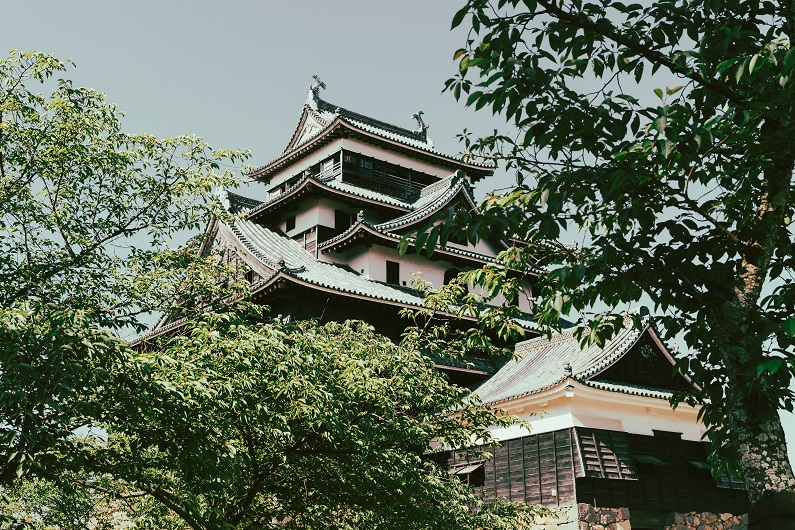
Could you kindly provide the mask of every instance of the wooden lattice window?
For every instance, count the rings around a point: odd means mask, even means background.
[[[626,433],[622,432],[596,429],[576,428],[582,461],[584,476],[588,477],[631,480],[638,480],[637,474],[630,450]]]

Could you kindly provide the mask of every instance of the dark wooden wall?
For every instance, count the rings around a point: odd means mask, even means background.
[[[682,441],[677,433],[659,432],[656,436],[628,435],[629,449],[635,460],[634,464],[637,471],[638,480],[612,480],[589,477],[576,478],[577,501],[601,506],[622,507],[637,510],[668,512],[710,511],[716,513],[727,512],[735,514],[747,513],[749,506],[746,490],[719,487],[709,470],[701,469],[694,462],[705,463],[710,446],[707,442]],[[636,458],[651,456],[663,461],[663,465],[640,462]],[[736,480],[732,485],[739,486]]]
[[[481,492],[486,500],[492,501],[499,497],[512,501],[522,501],[532,504],[543,504],[549,506],[563,506],[576,504],[574,485],[575,468],[580,466],[573,436],[573,430],[563,430],[510,440],[500,446],[488,447],[475,450],[454,451],[444,455],[443,464],[449,467],[460,466],[467,462],[476,462],[483,459],[482,451],[490,452],[494,458],[484,461],[483,468],[485,479],[483,486],[475,487],[476,491]]]
[[[507,500],[554,506],[572,505],[579,502],[605,507],[627,507],[631,511],[664,513],[696,511],[747,513],[749,505],[745,490],[719,487],[708,470],[701,469],[692,462],[705,463],[709,443],[680,440],[678,433],[659,432],[655,437],[596,429],[574,428],[509,440],[498,446],[448,452],[433,457],[438,463],[454,470],[484,460],[483,451],[491,452],[493,458],[482,463],[482,478],[474,473],[469,477],[456,475],[469,482],[490,501],[500,497]],[[718,481],[727,486],[728,481]]]

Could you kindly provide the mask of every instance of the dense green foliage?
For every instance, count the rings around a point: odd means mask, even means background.
[[[181,231],[198,227],[215,208],[208,196],[212,187],[234,182],[232,172],[220,166],[245,158],[245,152],[214,152],[198,138],[190,136],[162,140],[148,135],[133,135],[122,132],[119,112],[95,90],[74,87],[70,81],[52,79],[67,65],[43,53],[13,52],[0,63],[0,397],[0,485],[7,484],[34,468],[43,469],[53,465],[75,427],[89,425],[100,409],[90,392],[102,386],[107,375],[125,364],[124,343],[112,337],[108,331],[142,327],[137,316],[152,311],[172,311],[176,303],[186,312],[218,298],[217,283],[218,266],[213,260],[195,259],[195,244],[173,252],[165,247],[170,238]],[[39,88],[51,88],[49,96],[38,94]]]
[[[222,216],[209,192],[232,181],[232,170],[222,168],[246,156],[243,152],[213,152],[195,136],[166,139],[122,133],[118,111],[97,92],[51,78],[66,65],[45,54],[13,52],[0,67],[0,528],[107,528],[131,522],[140,528],[207,529],[242,528],[524,528],[538,511],[522,505],[484,504],[466,485],[430,460],[432,450],[489,441],[488,426],[513,423],[450,385],[423,354],[428,346],[424,332],[410,331],[402,345],[394,344],[363,323],[326,324],[271,321],[259,308],[229,306],[246,288],[221,280],[230,274],[213,255],[201,257],[194,242],[175,251],[165,248],[172,236],[199,226],[210,215]],[[142,327],[137,317],[152,310],[187,319],[178,332],[131,345],[114,334]],[[54,87],[49,98],[36,94],[33,87]]]
[[[484,506],[465,485],[424,457],[433,446],[461,446],[477,439],[489,440],[487,425],[508,425],[512,418],[502,418],[466,396],[467,390],[452,387],[421,352],[409,344],[397,345],[375,334],[372,328],[360,322],[318,324],[308,321],[286,324],[257,317],[256,308],[247,313],[236,311],[209,316],[189,326],[184,334],[161,342],[139,357],[145,376],[133,383],[117,412],[120,428],[112,428],[109,446],[87,456],[87,465],[95,465],[153,495],[195,528],[256,528],[281,522],[288,528],[466,528],[512,526],[514,519],[498,517],[493,510],[507,510],[500,506],[473,514],[472,509]],[[505,512],[525,511],[519,505]]]
[[[506,115],[512,132],[475,139],[465,134],[468,156],[481,156],[501,162],[517,176],[516,188],[504,195],[486,198],[479,212],[458,212],[428,240],[446,239],[452,231],[465,230],[470,240],[486,237],[527,242],[503,252],[501,264],[468,275],[467,279],[502,293],[532,292],[538,322],[553,329],[562,315],[582,313],[583,339],[600,342],[621,322],[617,312],[647,296],[661,313],[657,321],[671,337],[682,335],[691,353],[681,366],[701,386],[682,398],[703,405],[702,416],[722,463],[742,469],[752,500],[795,487],[778,416],[778,408],[793,409],[790,384],[795,366],[795,270],[792,185],[795,156],[795,51],[789,44],[795,35],[795,7],[788,1],[665,1],[644,5],[609,1],[561,2],[550,0],[471,0],[454,16],[453,27],[466,22],[471,28],[466,46],[456,52],[460,74],[447,82],[447,89],[472,107]],[[509,272],[545,264],[547,272],[534,284]],[[681,86],[644,89],[657,73]],[[562,246],[558,241],[565,230],[577,230],[579,246]],[[604,307],[609,311],[588,317],[588,310]]]

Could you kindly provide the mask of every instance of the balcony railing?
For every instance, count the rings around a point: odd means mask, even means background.
[[[381,193],[409,202],[414,202],[419,198],[422,189],[426,186],[377,168],[364,168],[336,162],[332,165],[327,165],[318,171],[310,172],[309,176],[321,182],[337,179],[369,190]]]

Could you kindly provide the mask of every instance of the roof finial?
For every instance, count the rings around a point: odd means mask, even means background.
[[[424,112],[421,110],[413,114],[411,118],[418,122],[417,123],[418,127],[418,131],[425,134],[429,126],[422,118]]]
[[[321,81],[321,80],[317,74],[315,74],[311,77],[313,77],[314,81],[307,89],[308,96],[306,104],[316,111],[318,107],[319,93],[321,89],[325,89],[326,87],[325,83]]]
[[[571,363],[566,363],[563,368],[564,368],[564,373],[565,377],[571,377],[573,372],[572,373],[572,368],[570,364]]]
[[[360,223],[364,221],[364,214],[363,210],[359,210],[359,211],[357,214],[357,223]]]
[[[231,207],[229,199],[228,194],[224,186],[218,186],[217,193],[218,199],[223,209],[228,212],[231,210]]]
[[[318,94],[320,89],[326,89],[326,86],[324,82],[322,82],[317,74],[313,75],[314,82],[311,86],[311,88],[315,94]]]

